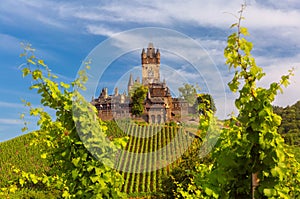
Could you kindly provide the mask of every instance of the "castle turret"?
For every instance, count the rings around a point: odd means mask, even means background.
[[[118,88],[117,86],[114,91],[114,96],[118,96],[119,95]]]
[[[104,98],[104,99],[108,98],[108,89],[107,88],[103,88],[100,94],[99,98]]]
[[[142,70],[142,83],[143,85],[147,85],[150,83],[159,83],[160,81],[160,53],[158,49],[155,52],[155,49],[153,45],[153,43],[149,43],[146,53],[144,49],[143,49],[141,54]]]
[[[160,63],[160,52],[158,48],[156,52],[156,57],[157,63]]]
[[[105,99],[108,98],[108,88],[104,88],[104,97]]]

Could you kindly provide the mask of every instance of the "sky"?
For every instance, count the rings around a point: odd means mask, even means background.
[[[5,0],[0,3],[0,55],[1,67],[0,90],[0,142],[26,133],[21,131],[23,124],[20,115],[29,111],[23,106],[22,99],[29,101],[35,106],[40,106],[39,97],[35,92],[28,89],[32,82],[29,78],[22,78],[22,64],[26,61],[19,56],[23,51],[20,42],[30,43],[36,50],[36,55],[45,61],[53,73],[57,75],[61,81],[70,82],[76,78],[78,71],[86,60],[91,60],[92,66],[89,72],[88,92],[83,93],[87,100],[98,96],[101,88],[108,87],[111,93],[115,87],[119,87],[121,92],[125,92],[128,78],[131,73],[136,77],[141,73],[140,56],[142,48],[146,48],[149,42],[153,42],[154,47],[161,49],[161,77],[165,79],[174,96],[178,95],[177,87],[185,83],[199,84],[203,92],[211,93],[215,99],[219,118],[225,118],[235,110],[233,101],[238,95],[230,93],[227,84],[233,76],[233,71],[228,70],[223,54],[227,36],[234,31],[228,27],[237,21],[235,16],[245,1],[237,0],[214,0],[210,1],[198,0],[181,1],[177,0],[112,1],[100,0],[73,1],[63,0],[17,0],[11,1]],[[258,85],[266,87],[272,82],[278,82],[281,76],[294,66],[295,74],[291,81],[291,85],[275,98],[274,105],[283,106],[291,105],[300,99],[299,79],[300,75],[300,2],[296,0],[277,1],[273,0],[248,0],[242,25],[247,27],[250,34],[248,38],[254,45],[253,54],[257,63],[267,74]],[[30,130],[36,129],[36,119],[28,116],[24,117],[29,123]]]

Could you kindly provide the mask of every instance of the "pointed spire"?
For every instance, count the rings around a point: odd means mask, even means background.
[[[129,79],[128,84],[128,94],[129,94],[131,89],[134,84],[133,78],[131,73]]]
[[[134,83],[132,74],[130,74],[128,85],[128,86],[132,86]]]

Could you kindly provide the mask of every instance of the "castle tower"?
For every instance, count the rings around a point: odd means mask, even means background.
[[[147,85],[150,83],[159,83],[160,81],[160,54],[159,50],[155,51],[155,49],[153,45],[153,43],[149,43],[146,53],[145,50],[146,49],[143,49],[141,54],[142,70],[142,83],[143,85]]]

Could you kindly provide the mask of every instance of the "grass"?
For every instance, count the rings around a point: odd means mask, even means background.
[[[41,150],[47,147],[40,144],[36,146],[34,145],[30,145],[31,141],[35,136],[33,133],[29,133],[4,142],[0,142],[0,187],[7,187],[10,181],[14,181],[18,179],[17,174],[13,172],[14,168],[18,169],[35,174],[39,176],[46,172],[50,170],[50,163],[45,159],[41,159]],[[8,198],[14,199],[23,198],[58,198],[59,194],[59,191],[49,188],[51,189],[46,190],[42,187],[28,187],[19,189],[14,193],[10,193]],[[39,135],[41,139],[43,135]]]
[[[33,133],[29,133],[4,142],[0,143],[0,186],[5,185],[7,181],[10,181],[16,179],[16,177],[11,169],[14,167],[24,171],[33,173],[37,175],[41,175],[44,172],[49,170],[49,166],[47,160],[40,158],[41,154],[40,150],[45,147],[41,145],[35,146],[30,144],[31,140],[35,137]]]

